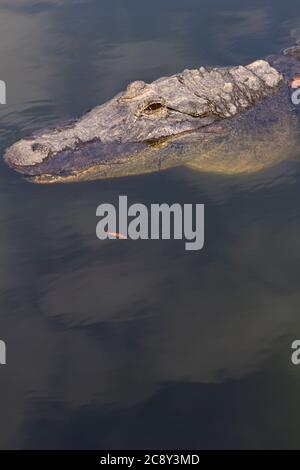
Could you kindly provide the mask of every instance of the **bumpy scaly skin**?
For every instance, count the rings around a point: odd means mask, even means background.
[[[259,60],[247,66],[215,68],[202,68],[195,70],[186,70],[180,74],[159,79],[150,84],[139,81],[131,83],[126,90],[105,104],[97,107],[69,126],[43,131],[36,135],[19,141],[8,149],[4,155],[7,163],[21,173],[50,181],[90,179],[103,177],[116,176],[127,170],[127,174],[156,170],[190,160],[201,154],[202,161],[206,162],[211,146],[217,146],[221,136],[232,143],[232,135],[239,125],[239,120],[249,138],[251,134],[242,117],[249,115],[252,130],[256,127],[250,110],[261,109],[264,103],[271,108],[277,109],[271,97],[278,96],[279,112],[289,114],[288,105],[289,101],[288,96],[280,93],[288,78],[284,73],[293,60],[299,68],[297,57],[300,47],[296,46],[286,51],[285,55],[276,57],[269,61]],[[293,120],[286,118],[287,125],[294,127]],[[116,170],[122,166],[122,171]]]

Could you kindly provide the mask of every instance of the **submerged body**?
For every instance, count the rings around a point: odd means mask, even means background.
[[[180,74],[160,79],[150,84],[139,81],[131,83],[126,90],[105,104],[94,109],[80,119],[66,126],[44,131],[15,143],[5,152],[5,160],[13,168],[37,182],[58,182],[88,180],[145,173],[185,164],[204,171],[216,171],[224,173],[241,173],[259,170],[286,158],[298,143],[298,119],[296,107],[291,102],[290,80],[300,74],[300,45],[296,45],[280,55],[257,61],[244,67],[201,68],[197,70],[187,70]]]

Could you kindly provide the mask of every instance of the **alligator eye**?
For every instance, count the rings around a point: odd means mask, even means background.
[[[146,114],[152,114],[161,111],[166,108],[165,107],[164,104],[160,102],[155,102],[148,104],[143,110],[143,112]]]

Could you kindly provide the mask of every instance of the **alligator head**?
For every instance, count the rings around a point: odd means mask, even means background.
[[[42,131],[28,138],[24,138],[7,149],[4,157],[9,166],[21,173],[39,181],[79,180],[83,174],[97,177],[118,175],[118,169],[127,167],[127,174],[134,172],[134,167],[142,163],[143,168],[142,172],[182,163],[182,158],[191,159],[193,155],[183,152],[184,144],[197,141],[198,149],[216,136],[228,132],[228,127],[224,123],[248,110],[276,93],[283,80],[282,75],[265,61],[260,60],[246,66],[215,68],[202,68],[195,70],[186,70],[180,74],[159,79],[150,84],[139,81],[129,84],[126,90],[103,105],[97,107],[78,120],[67,126]]]

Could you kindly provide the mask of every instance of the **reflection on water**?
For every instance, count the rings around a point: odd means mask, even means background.
[[[242,177],[203,174],[188,168],[177,168],[158,174],[76,185],[36,186],[27,183],[0,162],[0,220],[0,338],[7,342],[7,366],[0,369],[0,448],[209,448],[300,447],[298,434],[300,370],[290,365],[290,343],[300,335],[298,278],[300,274],[299,159],[295,158],[264,172]],[[147,80],[202,64],[244,63],[275,51],[290,42],[289,38],[300,26],[300,6],[294,1],[254,1],[247,6],[238,1],[154,1],[150,3],[131,1],[56,1],[11,0],[1,3],[0,28],[1,77],[8,85],[8,105],[1,108],[0,146],[2,150],[20,136],[56,121],[83,113],[88,108],[109,98],[129,81],[139,78]],[[130,202],[206,203],[206,247],[199,253],[184,252],[181,242],[154,241],[144,242],[99,241],[95,235],[95,209],[102,202],[116,203],[120,194],[127,194]]]

